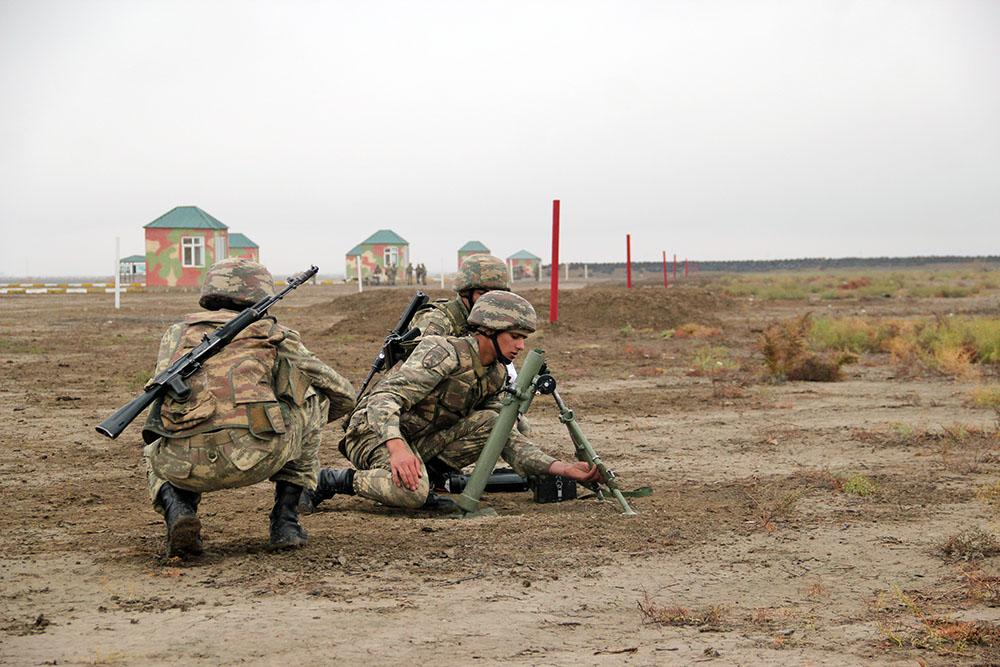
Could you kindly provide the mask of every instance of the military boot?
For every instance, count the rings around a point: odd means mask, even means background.
[[[157,499],[163,510],[167,531],[167,556],[196,556],[203,552],[202,541],[200,533],[201,525],[196,513],[200,500],[200,493],[184,490],[165,483],[160,489]]]
[[[353,482],[355,470],[351,468],[338,469],[334,468],[322,468],[319,473],[316,490],[312,491],[304,488],[298,504],[298,511],[304,514],[310,514],[317,511],[317,506],[324,500],[332,498],[335,494],[354,495]]]
[[[308,535],[299,522],[299,515],[297,507],[303,488],[285,481],[277,481],[275,489],[275,502],[270,514],[270,547],[276,549],[283,549],[301,547],[307,545]]]

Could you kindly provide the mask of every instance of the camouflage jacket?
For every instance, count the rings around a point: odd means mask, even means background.
[[[463,336],[467,334],[467,322],[469,311],[461,297],[457,297],[451,300],[438,299],[423,307],[414,317],[410,326],[419,329],[423,336],[433,335],[442,336]]]
[[[281,417],[267,407],[281,402],[289,406],[302,406],[309,397],[322,393],[330,402],[328,422],[350,413],[354,406],[354,390],[350,382],[320,360],[303,345],[297,332],[278,324],[274,318],[268,317],[255,323],[240,333],[234,341],[206,363],[205,367],[189,378],[189,385],[203,384],[211,391],[192,392],[204,401],[214,400],[215,406],[190,405],[183,408],[185,414],[177,415],[160,414],[166,400],[157,400],[145,427],[161,436],[180,437],[222,428],[258,428],[262,423],[265,432],[285,432]],[[169,327],[161,340],[154,376],[165,370],[174,359],[198,342],[202,333],[208,333],[239,314],[228,311],[200,311]],[[230,384],[232,396],[220,401]],[[185,428],[184,419],[188,419],[193,428]],[[232,346],[234,354],[225,354]]]
[[[438,453],[421,451],[421,444],[427,436],[450,427],[477,410],[500,410],[500,393],[507,380],[506,368],[498,361],[484,368],[479,358],[478,342],[474,336],[457,337],[425,336],[406,361],[390,370],[368,395],[361,399],[349,423],[348,430],[370,429],[379,444],[394,438],[403,438],[425,462]],[[546,474],[553,459],[514,430],[502,457],[517,469],[531,475]]]

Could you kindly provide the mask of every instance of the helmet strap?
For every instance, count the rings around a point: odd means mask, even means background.
[[[498,341],[499,332],[494,332],[489,338],[493,345],[497,359],[505,366],[510,364],[513,361],[502,354],[499,346]]]

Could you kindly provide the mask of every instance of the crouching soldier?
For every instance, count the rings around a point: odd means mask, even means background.
[[[467,319],[471,334],[463,337],[425,336],[406,361],[390,370],[371,392],[362,398],[351,417],[340,449],[357,469],[322,469],[315,493],[302,495],[304,511],[338,493],[361,496],[393,507],[442,509],[441,505],[427,506],[434,501],[426,468],[459,470],[476,462],[498,417],[501,393],[506,381],[506,367],[524,348],[526,337],[536,329],[536,316],[531,304],[517,294],[496,290],[479,296]],[[501,455],[521,476],[560,475],[584,482],[599,481],[600,472],[586,463],[558,461],[542,451],[514,429]]]
[[[297,507],[302,490],[314,488],[319,468],[318,455],[323,425],[350,412],[354,405],[352,384],[312,354],[302,343],[298,333],[279,324],[270,315],[250,325],[187,380],[192,393],[182,402],[168,392],[153,404],[143,434],[160,436],[144,449],[150,496],[166,523],[168,555],[197,555],[203,550],[197,511],[202,493],[250,485],[268,479],[275,483],[275,500],[270,515],[270,547],[286,548],[306,545],[308,535],[299,523]],[[202,338],[262,298],[274,294],[272,277],[264,266],[246,259],[230,258],[216,263],[206,273],[199,304],[204,309],[169,327],[161,342],[155,375],[200,343]]]

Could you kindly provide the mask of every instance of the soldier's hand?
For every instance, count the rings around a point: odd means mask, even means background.
[[[599,468],[591,465],[585,462],[575,462],[571,464],[565,463],[561,461],[554,461],[549,468],[549,474],[554,475],[560,475],[582,483],[603,482],[605,481],[601,475]]]
[[[386,442],[390,455],[390,463],[393,483],[399,487],[404,487],[410,490],[416,490],[422,477],[422,462],[410,449],[404,440],[396,438]]]

